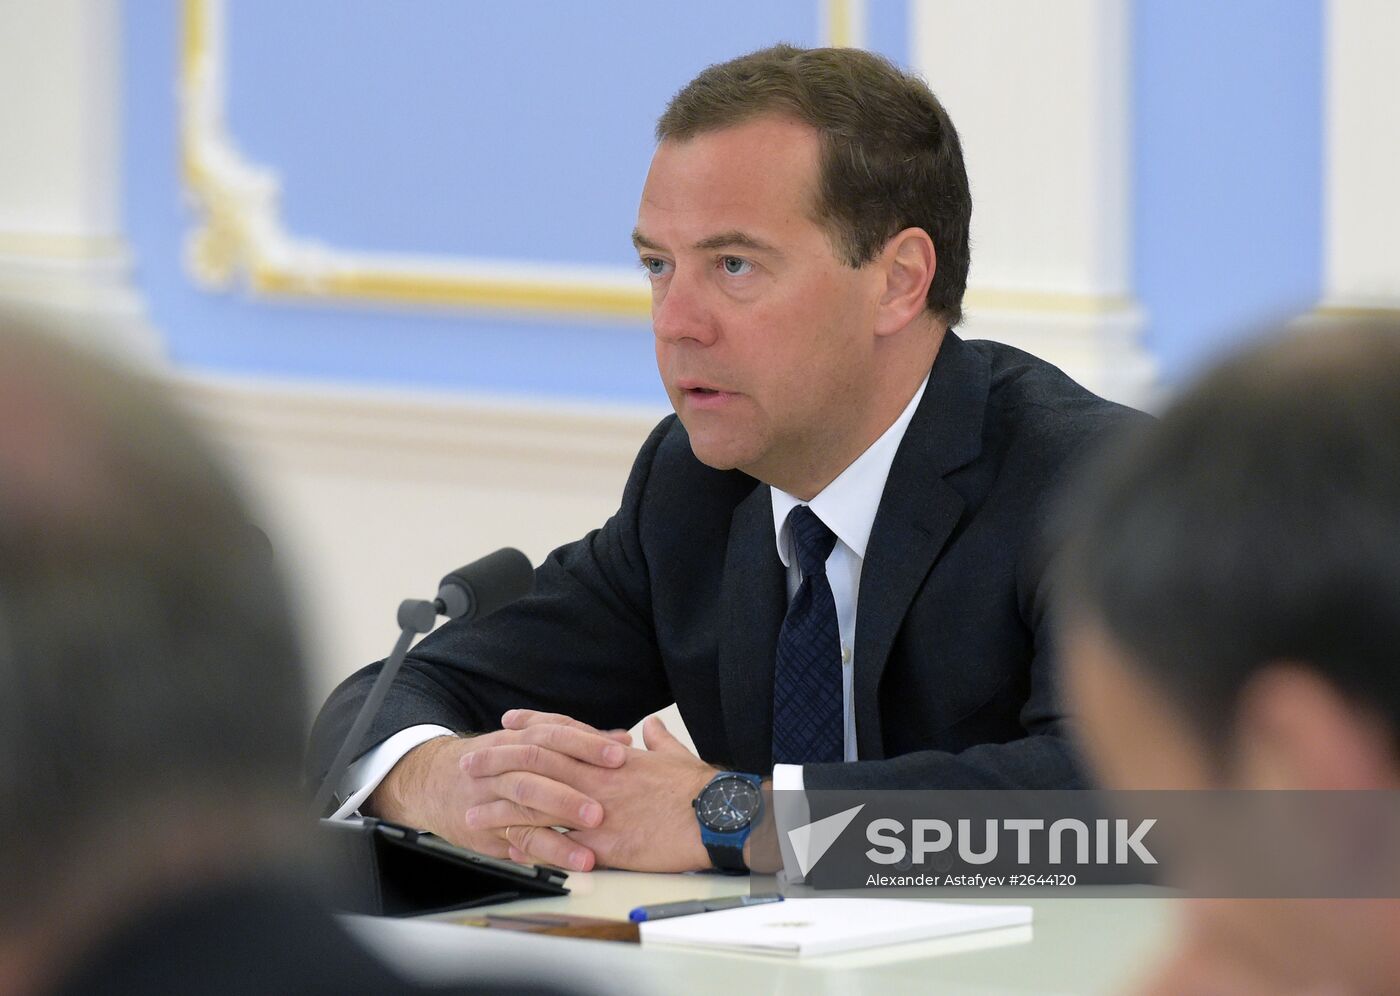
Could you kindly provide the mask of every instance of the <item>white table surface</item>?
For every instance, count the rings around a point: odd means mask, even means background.
[[[1170,941],[1177,901],[1171,898],[1124,898],[1102,888],[1091,898],[1070,897],[979,899],[959,897],[951,901],[1016,903],[1034,907],[1034,925],[802,959],[782,956],[706,951],[532,935],[451,924],[462,913],[404,920],[347,916],[351,929],[403,971],[426,980],[450,980],[483,973],[524,979],[544,977],[609,993],[829,993],[1072,994],[1076,996],[1121,992],[1162,954]],[[749,892],[748,879],[708,875],[665,875],[607,871],[569,875],[570,896],[526,900],[469,911],[500,913],[559,912],[623,919],[636,905]],[[767,891],[759,880],[755,891]]]

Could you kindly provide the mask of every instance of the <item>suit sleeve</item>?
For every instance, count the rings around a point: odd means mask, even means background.
[[[502,712],[521,707],[567,714],[601,728],[627,727],[672,700],[658,651],[652,619],[649,570],[639,537],[639,516],[657,450],[675,419],[672,415],[653,431],[634,462],[618,512],[583,539],[555,550],[536,570],[534,593],[478,623],[451,621],[421,641],[409,654],[356,756],[402,729],[419,724],[437,724],[462,733],[499,730]],[[314,724],[306,764],[309,784],[320,783],[383,663],[379,662],[352,675],[332,693]]]

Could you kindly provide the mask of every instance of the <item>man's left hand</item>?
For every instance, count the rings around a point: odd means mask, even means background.
[[[711,868],[711,862],[702,843],[692,802],[719,770],[697,758],[668,731],[660,719],[652,715],[642,727],[646,751],[631,749],[623,766],[613,770],[590,766],[579,766],[579,784],[572,786],[602,804],[604,817],[600,827],[572,832],[569,836],[595,853],[601,866],[653,872],[676,872]],[[544,723],[559,723],[562,717],[528,710],[515,710],[508,715],[508,728],[517,729]],[[539,861],[539,857],[512,847],[510,857],[521,862]]]

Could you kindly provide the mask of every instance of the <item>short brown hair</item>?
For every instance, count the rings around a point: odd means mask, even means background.
[[[656,125],[657,141],[685,139],[769,113],[791,116],[817,129],[824,147],[815,216],[828,228],[834,247],[848,265],[856,268],[874,259],[891,237],[909,226],[923,229],[933,239],[938,263],[927,297],[927,308],[952,327],[959,323],[969,264],[970,191],[958,136],[946,112],[924,82],[871,52],[845,48],[804,49],[778,44],[708,68],[673,97]]]

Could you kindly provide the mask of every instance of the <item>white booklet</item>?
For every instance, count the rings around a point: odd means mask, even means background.
[[[989,929],[1030,925],[1033,911],[1029,906],[957,904],[915,900],[829,897],[825,898],[794,898],[786,901],[644,922],[640,924],[641,942],[715,948],[789,955],[818,955],[944,937]]]

